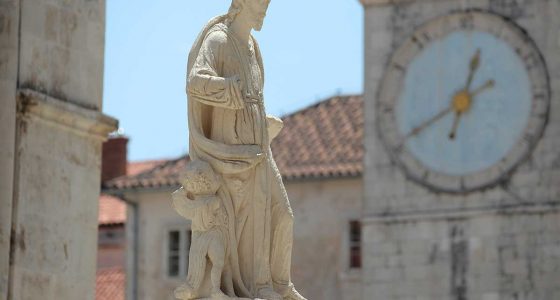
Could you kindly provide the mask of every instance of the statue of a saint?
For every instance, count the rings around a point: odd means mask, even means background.
[[[271,153],[270,144],[282,127],[281,119],[265,115],[263,97],[264,71],[258,44],[251,34],[252,29],[260,31],[270,0],[233,0],[228,13],[210,20],[197,38],[189,55],[187,73],[188,115],[190,139],[190,156],[192,160],[200,160],[208,163],[221,181],[217,194],[227,215],[227,251],[224,268],[227,272],[222,273],[222,289],[227,296],[235,299],[240,298],[280,300],[306,300],[296,290],[291,282],[290,271],[293,236],[293,215],[281,177]],[[211,291],[199,293],[198,298],[212,298]]]

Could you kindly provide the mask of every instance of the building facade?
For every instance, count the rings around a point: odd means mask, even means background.
[[[463,1],[432,0],[413,1],[361,0],[365,10],[365,132],[363,244],[363,299],[560,299],[560,151],[560,20],[560,2],[547,0],[517,1],[473,0]]]
[[[98,229],[97,267],[96,282],[96,300],[124,300],[126,289],[126,239],[127,205],[123,199],[110,195],[102,193],[99,198]],[[128,162],[127,157],[127,150],[128,138],[121,135],[112,135],[102,146],[102,164],[101,178],[102,182],[123,176],[133,176],[153,168],[164,161],[159,160]]]
[[[293,261],[293,281],[308,299],[381,299],[385,300],[422,299],[484,299],[560,299],[560,130],[560,20],[560,2],[547,0],[426,0],[361,0],[365,11],[365,76],[364,96],[335,97],[284,118],[285,128],[272,147],[295,213]],[[188,162],[188,156],[163,162],[146,171],[104,182],[104,191],[127,200],[127,299],[173,299],[172,290],[186,278],[191,224],[174,213],[170,203],[170,193],[179,186],[178,176]]]

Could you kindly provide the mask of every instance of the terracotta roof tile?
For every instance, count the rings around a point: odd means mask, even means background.
[[[120,189],[149,188],[154,188],[178,185],[179,178],[179,174],[184,168],[189,159],[187,155],[177,159],[166,161],[149,170],[140,173],[134,176],[126,176],[117,178],[105,183],[105,187]]]
[[[160,164],[166,161],[167,160],[149,160],[147,161],[129,162],[127,165],[127,175],[129,176],[138,174],[147,170],[151,169]]]
[[[116,197],[109,195],[105,194],[100,194],[99,205],[98,225],[107,225],[124,224],[126,221],[126,204],[120,199]]]
[[[273,142],[271,148],[280,171],[285,179],[316,178],[321,178],[345,176],[358,176],[362,174],[363,168],[363,137],[364,131],[363,100],[362,96],[339,96],[328,99],[312,106],[284,117],[284,127],[280,134]],[[104,183],[104,189],[110,190],[169,187],[179,185],[179,174],[189,160],[188,156],[184,156],[177,159],[161,162],[153,168],[144,171],[132,176],[123,176]]]
[[[96,300],[125,300],[125,295],[126,279],[124,270],[120,267],[111,268],[101,269],[97,271],[96,282]]]
[[[356,176],[361,174],[363,169],[362,161],[363,155],[363,101],[361,96],[348,96],[344,97],[335,97],[319,103],[311,107],[287,116],[283,118],[284,128],[279,136],[273,141],[272,148],[276,162],[283,176],[288,179],[333,177],[338,176]]]

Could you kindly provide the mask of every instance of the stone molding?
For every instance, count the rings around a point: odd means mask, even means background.
[[[118,120],[103,114],[95,109],[87,108],[70,102],[55,98],[40,92],[29,89],[19,89],[17,102],[18,118],[36,120],[55,127],[72,132],[77,135],[82,136],[89,137],[103,141],[107,139],[108,134],[118,128]]]
[[[403,212],[399,213],[383,215],[384,214],[365,216],[361,219],[363,224],[386,223],[399,223],[414,222],[426,220],[437,220],[458,219],[471,218],[484,215],[498,215],[541,214],[554,213],[560,211],[560,202],[554,201],[552,202],[516,204],[511,205],[491,206],[465,208],[460,210],[454,209],[442,210],[420,211]]]
[[[362,276],[362,270],[360,269],[349,269],[338,273],[338,279],[344,282],[359,281],[361,280]]]

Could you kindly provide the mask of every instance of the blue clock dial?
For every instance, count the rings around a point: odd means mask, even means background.
[[[466,192],[491,186],[505,179],[532,150],[542,134],[548,114],[550,96],[547,72],[543,59],[534,43],[518,26],[496,15],[475,11],[466,11],[434,19],[421,27],[397,49],[388,66],[378,92],[377,107],[377,122],[380,136],[393,160],[404,170],[408,177],[433,189],[449,192]]]
[[[472,31],[456,31],[441,39],[432,43],[420,52],[409,65],[405,76],[403,93],[399,97],[396,111],[400,134],[409,134],[416,128],[432,118],[442,111],[449,111],[446,115],[427,126],[406,140],[406,145],[413,155],[429,168],[445,174],[458,175],[473,173],[490,167],[504,158],[522,135],[529,118],[531,107],[531,85],[524,63],[507,43],[486,32]],[[477,52],[480,53],[479,66],[473,73],[470,88],[465,91],[470,71],[469,67],[472,56],[476,57]],[[466,92],[464,97],[471,97],[465,100],[464,109],[460,108],[461,92]]]

